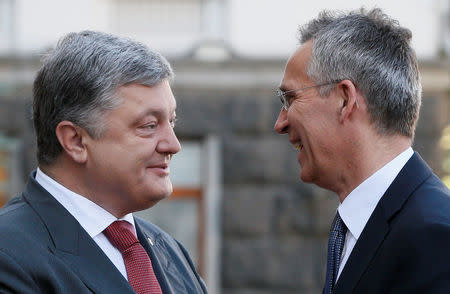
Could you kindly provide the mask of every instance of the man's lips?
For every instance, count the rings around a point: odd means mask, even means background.
[[[155,164],[148,167],[150,168],[159,168],[164,169],[168,168],[168,163],[158,163],[160,164]]]
[[[303,145],[301,141],[299,140],[290,140],[290,141],[293,146],[295,150],[300,151],[302,150],[304,146]]]
[[[148,167],[150,169],[157,172],[158,173],[162,174],[167,175],[171,172],[170,171],[168,163],[160,163],[158,164],[154,164]]]

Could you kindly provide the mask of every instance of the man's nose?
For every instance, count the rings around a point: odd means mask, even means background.
[[[287,133],[288,129],[287,111],[286,110],[282,108],[280,111],[280,112],[274,126],[275,131],[279,133],[279,134],[283,134]]]
[[[179,141],[172,127],[168,127],[166,132],[164,136],[160,141],[157,146],[157,151],[160,153],[176,154],[177,153],[181,150],[181,146]]]

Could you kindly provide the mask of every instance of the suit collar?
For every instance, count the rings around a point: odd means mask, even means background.
[[[376,171],[355,188],[339,205],[338,210],[340,216],[350,232],[357,240],[360,236],[370,217],[381,199],[401,170],[412,156],[413,156],[414,152],[410,146],[389,162]]]
[[[87,286],[95,293],[134,293],[128,282],[123,277],[110,260],[69,212],[44,189],[34,179],[35,172],[33,172],[30,177],[23,194],[24,198],[40,217],[46,228],[53,243],[49,245],[49,250],[66,262]]]
[[[403,205],[416,188],[432,175],[432,171],[429,167],[416,151],[414,154],[401,171],[384,195],[380,202],[380,206],[382,207],[386,220],[390,220],[402,207]]]
[[[38,168],[35,177],[36,182],[55,198],[77,221],[89,235],[93,238],[100,234],[112,223],[118,219],[115,216],[91,200],[67,188],[50,177]],[[133,217],[131,213],[130,213],[121,218],[121,220],[125,220],[132,224],[134,230],[135,230],[135,226]]]
[[[35,171],[30,176],[30,177],[23,194],[24,198],[36,212],[40,216],[42,221],[46,227],[53,242],[54,247],[59,250],[65,251],[74,254],[78,254],[78,245],[77,247],[80,231],[80,225],[75,220],[69,212],[40,185],[35,180]]]
[[[335,293],[352,293],[371,261],[379,247],[381,245],[390,229],[390,221],[402,207],[415,189],[432,174],[431,170],[422,159],[418,153],[414,154],[402,169],[381,199],[375,209],[368,221],[349,258],[336,284]]]

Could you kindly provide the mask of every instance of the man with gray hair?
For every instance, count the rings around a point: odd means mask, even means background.
[[[282,107],[274,128],[279,134],[288,134],[290,143],[299,151],[298,161],[301,166],[301,179],[332,191],[338,195],[340,203],[330,233],[325,283],[323,293],[350,294],[450,293],[450,192],[421,158],[411,147],[421,102],[421,88],[416,56],[410,45],[411,33],[378,9],[368,11],[361,10],[345,14],[323,13],[300,29],[300,46],[288,61],[279,91]]]
[[[140,43],[99,32],[85,31],[66,35],[45,59],[34,83],[33,118],[37,139],[39,167],[31,175],[23,193],[12,200],[0,210],[0,293],[78,293],[140,293],[206,293],[206,289],[185,249],[177,241],[154,225],[132,215],[136,211],[147,209],[171,194],[172,186],[169,176],[169,161],[181,148],[174,131],[176,102],[169,84],[174,72],[165,58]]]

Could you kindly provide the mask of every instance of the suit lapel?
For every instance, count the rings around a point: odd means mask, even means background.
[[[95,293],[134,293],[134,292],[130,285],[105,254],[90,237],[85,231],[84,234],[81,234],[79,240],[78,254],[74,252],[67,252],[61,249],[57,250],[55,254],[68,263],[86,285]]]
[[[351,293],[381,244],[389,230],[388,224],[383,214],[383,211],[377,207],[374,211],[355,245],[349,258],[346,263],[344,268],[336,284],[335,293]]]
[[[137,235],[140,242],[146,251],[150,258],[154,272],[157,278],[163,293],[171,294],[172,293],[170,285],[164,275],[164,273],[167,269],[169,263],[166,257],[166,253],[160,256],[158,247],[160,242],[160,235],[148,230],[144,230],[140,224],[138,219],[134,218],[136,227]]]
[[[130,285],[95,242],[79,224],[73,216],[55,199],[35,181],[33,173],[24,191],[24,197],[27,201],[41,218],[46,227],[53,242],[49,247],[49,250],[66,262],[85,284],[89,288],[95,293],[134,293]]]
[[[174,264],[174,260],[171,258],[173,249],[167,246],[163,239],[160,232],[155,231],[141,224],[141,220],[135,217],[136,228],[139,240],[150,257],[155,274],[160,284],[163,293],[167,294],[186,293],[187,291],[183,275],[179,272]]]
[[[371,261],[375,256],[377,251],[384,240],[390,229],[390,221],[402,207],[414,190],[432,174],[431,170],[416,152],[406,164],[380,200],[377,206],[368,221],[345,265],[339,278],[336,284],[335,293],[340,293],[344,294],[352,293],[360,280]]]

